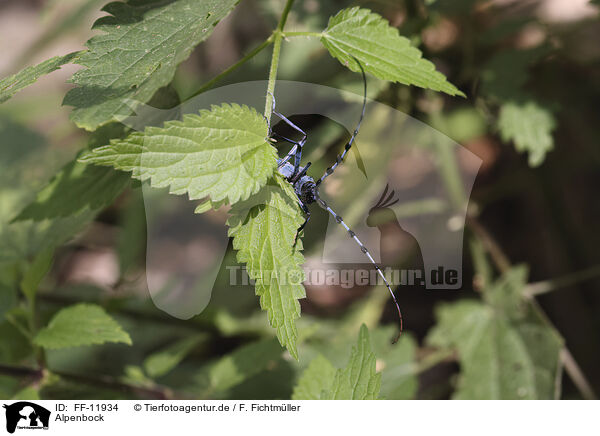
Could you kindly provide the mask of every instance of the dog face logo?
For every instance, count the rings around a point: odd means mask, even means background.
[[[21,401],[8,405],[4,405],[6,417],[6,428],[9,433],[14,433],[17,428],[22,429],[48,429],[50,416],[51,412],[43,407],[33,403],[25,401]]]

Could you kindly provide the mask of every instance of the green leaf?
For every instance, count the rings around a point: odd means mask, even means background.
[[[550,326],[533,314],[519,320],[511,320],[494,308],[475,301],[463,301],[456,303],[441,305],[437,311],[438,322],[427,338],[427,343],[439,347],[457,349],[461,368],[461,372],[454,398],[459,399],[552,399],[556,397],[556,381],[560,371],[559,363],[559,354],[562,344],[560,339]]]
[[[24,388],[19,391],[13,396],[12,400],[18,400],[23,401],[28,400],[33,401],[40,400],[39,391],[39,387],[31,385]]]
[[[170,346],[146,358],[144,362],[144,368],[146,372],[150,377],[154,378],[162,376],[166,374],[176,367],[205,337],[202,335],[196,335],[176,342]]]
[[[64,65],[76,61],[82,52],[76,52],[61,56],[57,56],[47,60],[35,66],[28,67],[12,76],[0,80],[0,103],[4,102],[26,87],[36,82],[42,76],[57,70]]]
[[[210,196],[212,201],[226,200],[232,203],[249,197],[263,186],[276,167],[276,151],[268,141],[266,120],[253,109],[245,106],[223,104],[196,114],[185,115],[182,121],[168,121],[162,128],[148,127],[143,133],[137,132],[122,140],[113,140],[110,145],[97,148],[81,157],[80,161],[100,165],[111,166],[124,171],[132,171],[132,177],[143,181],[149,179],[152,187],[159,188],[170,186],[170,193],[179,195],[187,193],[192,200]]]
[[[86,44],[89,50],[78,59],[77,63],[86,67],[74,74],[71,81],[78,86],[68,92],[63,103],[75,107],[70,118],[79,126],[93,131],[99,126],[113,120],[119,121],[132,113],[138,103],[147,103],[159,88],[166,86],[172,81],[177,66],[189,56],[195,46],[208,38],[216,24],[232,10],[239,0],[175,0],[167,1],[161,0],[137,1],[131,0],[127,2],[111,2],[102,9],[111,15],[99,19],[93,26],[104,33],[91,38]]]
[[[22,291],[29,300],[33,300],[38,289],[38,287],[42,280],[48,272],[52,264],[54,251],[53,249],[47,249],[38,253],[25,272],[20,284]]]
[[[403,333],[399,340],[396,344],[392,344],[390,339],[394,336],[396,332],[395,327],[390,326],[388,327],[380,327],[372,332],[373,351],[377,357],[377,367],[381,375],[381,386],[380,397],[391,400],[412,399],[415,397],[418,388],[416,354],[417,344],[414,338],[407,332]]]
[[[528,161],[531,167],[539,166],[543,161],[547,152],[553,149],[554,143],[552,132],[556,126],[556,122],[554,117],[550,111],[542,107],[531,101],[524,103],[508,102],[501,106],[498,122],[498,127],[504,142],[513,141],[516,149],[520,152],[527,152],[529,156]]]
[[[11,286],[0,282],[0,323],[4,321],[4,315],[12,309],[17,303],[17,295],[15,289]]]
[[[47,349],[55,349],[102,344],[108,342],[118,342],[130,345],[132,344],[129,334],[122,329],[120,325],[99,306],[90,304],[78,304],[60,310],[52,319],[46,328],[41,330],[33,340],[36,344]]]
[[[307,368],[303,373],[294,389],[292,397],[293,400],[319,400],[323,391],[330,388],[334,377],[336,373],[336,368],[326,358],[319,354],[311,362]]]
[[[126,174],[117,172],[113,169],[88,165],[74,160],[61,169],[53,178],[48,185],[41,190],[34,201],[27,206],[13,221],[18,221],[30,219],[37,221],[45,219],[75,215],[83,211],[100,211],[113,202],[130,183],[130,177]]]
[[[237,261],[246,263],[248,276],[255,280],[256,293],[260,298],[260,306],[267,311],[271,326],[275,328],[281,344],[285,346],[294,358],[298,358],[296,342],[298,334],[295,321],[300,315],[300,307],[298,299],[306,297],[303,285],[304,272],[300,265],[304,262],[300,250],[302,245],[299,240],[294,251],[293,246],[297,229],[303,222],[293,189],[282,177],[276,174],[260,192],[246,201],[237,204],[230,210],[231,215],[228,220],[229,236],[233,238],[233,247],[238,250]]]
[[[382,79],[444,92],[450,95],[465,95],[446,80],[445,76],[436,70],[433,63],[422,58],[422,53],[416,48],[410,45],[410,40],[400,35],[397,29],[391,26],[387,20],[367,9],[356,7],[348,9],[344,9],[330,19],[327,29],[322,35],[321,40],[332,56],[336,58],[344,65],[356,72],[360,71],[359,66],[353,57],[359,60],[366,72]]]
[[[266,369],[276,361],[281,358],[282,353],[282,349],[274,338],[257,342],[246,345],[239,348],[215,362],[203,367],[199,374],[195,378],[205,396],[217,392],[222,392],[235,386]]]
[[[367,327],[363,324],[360,329],[357,347],[353,347],[349,362],[346,368],[337,371],[332,384],[330,388],[321,395],[321,399],[338,400],[370,400],[377,399],[381,385],[381,374],[376,373],[376,358],[371,348],[368,331]]]

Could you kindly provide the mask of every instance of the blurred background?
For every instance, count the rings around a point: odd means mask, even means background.
[[[380,13],[405,35],[467,96],[466,100],[369,78],[369,96],[432,126],[483,159],[468,204],[473,231],[498,273],[509,264],[529,267],[529,288],[569,349],[586,387],[600,393],[600,229],[600,206],[597,190],[600,186],[600,111],[600,4],[583,0],[408,0],[338,1],[296,0],[286,28],[291,31],[320,31],[339,9],[358,5]],[[487,279],[477,263],[479,250],[465,237],[462,290],[454,292],[416,291],[399,293],[405,317],[411,321],[398,349],[388,344],[397,326],[393,308],[384,289],[307,286],[307,299],[302,301],[300,363],[281,351],[251,286],[229,288],[227,265],[235,265],[235,255],[230,246],[208,307],[201,315],[185,321],[170,317],[151,303],[145,277],[146,219],[141,189],[133,183],[113,204],[80,229],[77,237],[57,249],[51,271],[44,281],[39,306],[42,326],[62,306],[81,301],[100,303],[130,333],[134,346],[109,345],[50,352],[47,359],[61,379],[43,384],[42,398],[290,398],[295,382],[312,357],[320,353],[342,367],[362,321],[371,327],[387,398],[451,398],[461,368],[453,355],[438,356],[425,339],[435,324],[435,307],[441,302],[476,297]],[[69,85],[66,81],[80,67],[69,65],[49,75],[0,106],[1,265],[11,262],[12,251],[28,253],[30,241],[17,240],[21,227],[9,223],[61,167],[89,142],[89,135],[67,119],[71,108],[60,106]],[[0,0],[0,78],[56,55],[83,49],[104,0]],[[164,90],[172,107],[189,98],[205,83],[270,36],[285,2],[280,0],[244,0],[179,68],[172,85]],[[360,93],[362,82],[327,54],[318,41],[295,37],[284,44],[278,78],[328,85]],[[312,133],[307,152],[324,169],[350,135],[343,127],[315,115],[296,118]],[[15,364],[31,361],[32,350],[9,322],[0,323],[0,363]],[[185,240],[168,251],[182,253],[181,259],[165,258],[161,263],[167,275],[174,264],[211,257],[211,231],[195,240]],[[266,49],[220,84],[267,79],[271,52]],[[0,397],[9,398],[38,383],[26,374],[0,374]],[[306,230],[306,251],[319,242],[326,217],[317,214]],[[560,398],[582,398],[581,383],[564,376]],[[217,232],[227,219],[227,209],[206,213]],[[331,196],[339,189],[343,208],[343,187],[333,184]],[[514,132],[521,119],[531,128]]]

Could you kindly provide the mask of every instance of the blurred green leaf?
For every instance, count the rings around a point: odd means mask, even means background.
[[[367,9],[356,7],[349,9],[344,9],[330,19],[328,27],[322,35],[321,40],[330,53],[342,63],[353,71],[358,72],[360,68],[354,57],[360,61],[365,71],[374,75],[378,78],[438,91],[442,91],[450,95],[465,95],[446,80],[444,75],[435,70],[434,64],[422,58],[422,53],[416,48],[411,45],[410,40],[400,35],[397,29],[393,27],[379,15]]]
[[[48,349],[56,349],[101,344],[108,342],[119,342],[131,345],[131,340],[129,336],[114,319],[109,316],[101,307],[90,304],[78,304],[60,310],[52,319],[46,328],[41,330],[34,339],[35,344]]]
[[[259,193],[247,200],[236,204],[230,211],[231,216],[228,220],[229,236],[233,238],[233,247],[238,250],[237,261],[246,263],[248,276],[255,280],[256,293],[260,298],[261,308],[266,309],[271,326],[276,328],[278,338],[294,358],[298,359],[297,348],[297,328],[295,322],[300,316],[300,306],[298,299],[306,297],[303,285],[304,272],[301,266],[304,260],[300,251],[302,247],[301,241],[297,242],[295,251],[292,248],[297,230],[303,221],[292,186],[277,174]]]
[[[455,348],[458,353],[461,372],[454,398],[459,399],[552,399],[556,397],[557,379],[561,370],[559,366],[559,352],[562,346],[562,342],[553,329],[533,313],[520,320],[512,320],[494,308],[475,301],[461,301],[456,303],[440,305],[437,310],[438,323],[428,335],[427,342],[431,345],[444,348]]]
[[[12,76],[0,80],[0,103],[4,102],[26,87],[34,83],[42,76],[50,73],[58,69],[63,65],[74,62],[78,59],[82,52],[76,52],[63,56],[57,56],[47,60],[35,66],[28,67]]]
[[[146,372],[150,377],[154,378],[162,376],[166,374],[176,367],[205,337],[204,335],[199,335],[186,338],[178,341],[163,350],[153,354],[144,360],[144,368]]]
[[[330,387],[323,387],[324,391],[320,399],[337,400],[360,400],[377,399],[381,385],[381,374],[376,373],[376,358],[372,351],[370,343],[368,330],[366,326],[362,325],[359,334],[357,347],[353,347],[349,362],[346,368],[337,370],[336,374]]]
[[[391,400],[395,400],[414,399],[418,388],[416,352],[418,345],[414,338],[407,332],[403,333],[399,340],[396,344],[392,344],[391,339],[395,334],[395,327],[380,327],[372,332],[373,351],[377,357],[377,366],[378,370],[381,374],[381,383],[380,398]]]
[[[28,400],[33,401],[41,399],[39,393],[39,388],[34,386],[27,386],[15,394],[12,399],[15,400],[19,400],[24,401]]]
[[[74,160],[68,164],[56,174],[49,184],[38,193],[36,199],[31,203],[16,217],[14,221],[20,221],[30,219],[37,221],[59,217],[74,215],[86,210],[98,212],[113,202],[130,183],[129,175],[113,170],[115,169],[87,165]]]
[[[513,141],[518,152],[527,152],[529,165],[533,167],[541,165],[546,155],[554,146],[554,141],[552,136],[552,132],[556,126],[555,118],[549,110],[540,106],[534,102],[518,103],[510,101],[501,106],[498,122],[498,127],[500,131],[502,139],[506,142]]]
[[[103,32],[87,41],[88,50],[76,62],[86,68],[74,74],[71,80],[77,87],[69,91],[63,103],[75,107],[70,118],[80,127],[92,130],[110,121],[122,119],[130,114],[137,104],[148,102],[157,90],[169,84],[172,80],[177,66],[187,58],[195,46],[208,38],[216,24],[232,10],[239,0],[208,0],[200,2],[193,0],[176,0],[165,2],[161,0],[152,0],[144,2],[113,2],[106,5],[102,10],[110,14],[97,20],[93,27]]]
[[[4,321],[4,315],[12,309],[16,305],[17,301],[17,295],[16,291],[13,287],[6,284],[0,282],[0,323]]]
[[[54,250],[50,249],[46,249],[38,253],[24,273],[20,285],[23,292],[29,300],[33,300],[38,289],[38,287],[44,277],[49,271],[53,261]]]
[[[268,368],[269,365],[281,358],[282,353],[282,349],[275,339],[270,339],[249,344],[241,347],[213,363],[206,366],[201,369],[200,373],[196,375],[195,380],[198,387],[203,394],[209,396],[217,392],[221,392],[239,384],[262,371]]]
[[[264,185],[276,167],[276,151],[267,140],[267,123],[254,109],[244,106],[224,104],[220,106],[213,106],[211,110],[202,110],[199,115],[193,114],[185,115],[182,121],[167,121],[163,128],[149,127],[142,133],[135,132],[123,140],[113,140],[110,145],[97,148],[83,155],[79,161],[112,167],[117,169],[132,172],[132,177],[143,181],[149,179],[153,188],[170,187],[170,193],[179,195],[187,193],[192,200],[210,196],[212,201],[226,200],[234,203],[256,192]]]
[[[321,395],[323,391],[330,388],[337,370],[326,358],[319,354],[311,362],[298,381],[294,389],[292,397],[293,400],[316,400],[321,399]]]

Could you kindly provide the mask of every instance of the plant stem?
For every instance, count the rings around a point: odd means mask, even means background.
[[[157,385],[152,387],[146,387],[129,384],[111,376],[104,376],[94,377],[57,371],[52,373],[66,380],[94,386],[101,387],[123,392],[126,392],[137,395],[141,398],[145,398],[149,397],[159,399],[169,399],[174,397],[173,392],[169,389],[165,387]],[[25,367],[0,364],[0,374],[4,374],[16,377],[29,377],[38,380],[42,379],[44,375],[44,370],[40,369]]]
[[[313,37],[320,38],[322,37],[324,33],[322,32],[285,32],[283,36],[283,37],[287,38],[288,37]]]
[[[237,69],[242,65],[254,57],[269,45],[273,42],[273,34],[269,38],[264,41],[259,45],[238,61],[204,84],[190,97],[194,97],[205,92],[210,89],[227,75],[231,73]]]
[[[269,76],[267,92],[264,115],[269,125],[272,113],[273,102],[275,86],[282,41],[284,36],[283,29],[287,20],[290,11],[293,4],[294,0],[287,0],[278,25],[272,36],[274,40],[273,51]]]
[[[525,290],[525,295],[531,297],[550,292],[562,288],[574,285],[583,281],[587,281],[600,276],[600,265],[596,265],[596,266],[560,277],[528,284]]]

